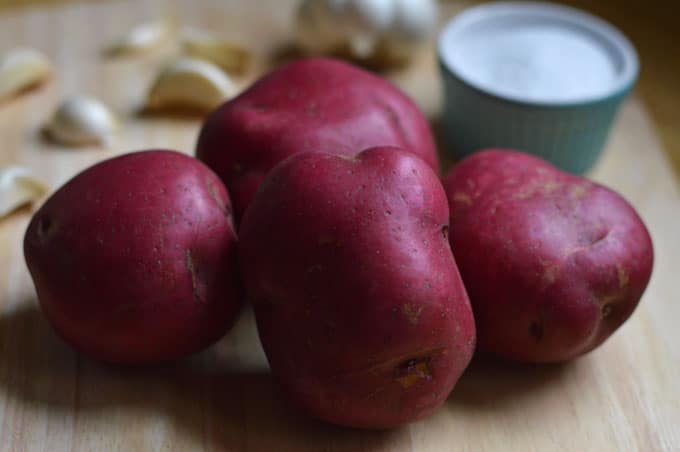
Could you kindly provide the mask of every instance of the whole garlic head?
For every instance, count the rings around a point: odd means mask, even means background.
[[[297,35],[299,44],[310,53],[320,54],[337,52],[347,48],[353,58],[362,59],[378,58],[384,60],[385,64],[400,63],[408,59],[418,47],[428,40],[436,26],[438,10],[436,0],[304,0],[298,10]]]

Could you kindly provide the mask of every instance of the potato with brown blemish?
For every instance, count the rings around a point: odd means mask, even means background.
[[[436,173],[423,160],[396,148],[372,148],[350,158],[318,152],[296,154],[275,167],[264,182],[244,216],[240,231],[239,256],[244,281],[255,311],[260,337],[274,374],[293,402],[311,415],[333,423],[366,428],[390,427],[427,417],[443,403],[468,364],[474,349],[474,319],[447,240],[448,214],[447,199]]]
[[[639,301],[651,276],[653,261],[652,243],[647,229],[634,209],[618,194],[584,178],[565,173],[540,159],[520,152],[501,150],[489,150],[476,153],[459,163],[444,180],[450,206],[451,221],[449,239],[475,313],[479,349],[508,359],[529,362],[556,362],[570,359],[596,348],[629,318]],[[469,192],[473,186],[475,197],[461,195]]]
[[[125,155],[104,161],[80,173],[55,192],[35,214],[26,233],[24,243],[25,258],[36,288],[42,310],[58,334],[79,351],[98,360],[117,363],[136,364],[172,360],[205,348],[223,336],[236,319],[242,300],[236,265],[236,237],[228,193],[218,177],[199,161],[174,151],[145,151]]]

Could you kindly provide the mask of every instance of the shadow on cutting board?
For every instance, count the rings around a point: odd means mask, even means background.
[[[118,437],[134,435],[157,439],[154,426],[161,422],[166,425],[162,441],[171,448],[265,451],[316,451],[320,450],[349,451],[390,451],[411,450],[408,428],[386,431],[366,431],[347,429],[321,423],[307,417],[288,406],[266,368],[258,368],[257,363],[229,363],[244,359],[243,346],[256,337],[252,312],[247,309],[233,332],[209,350],[174,364],[144,368],[129,368],[103,365],[80,356],[58,338],[38,309],[36,299],[23,300],[18,309],[0,316],[0,400],[7,399],[10,407],[27,406],[22,412],[24,417],[33,413],[73,417],[74,431],[84,434],[91,429]]]
[[[549,391],[562,380],[569,378],[579,367],[578,360],[566,363],[552,364],[524,364],[502,361],[492,356],[480,354],[476,354],[469,366],[448,399],[447,403],[464,411],[499,411],[507,407],[513,409],[522,404],[524,397],[535,397],[544,391]]]

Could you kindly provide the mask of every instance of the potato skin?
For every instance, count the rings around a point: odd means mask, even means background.
[[[208,117],[201,131],[196,148],[196,156],[214,170],[226,184],[233,199],[236,215],[239,220],[268,171],[279,162],[293,154],[309,151],[320,151],[351,156],[364,149],[376,146],[395,146],[407,149],[426,161],[435,171],[439,169],[435,143],[426,119],[416,105],[402,92],[384,79],[341,61],[325,58],[311,58],[296,61],[266,75],[238,97],[225,103]]]
[[[273,372],[294,403],[313,416],[336,424],[368,428],[385,428],[413,421],[431,414],[445,400],[471,358],[474,348],[474,319],[446,237],[448,212],[445,194],[436,175],[426,163],[410,154],[393,148],[373,148],[350,158],[315,152],[295,155],[278,165],[267,178],[243,218],[239,248],[242,272],[248,295],[254,306],[259,333]]]
[[[98,360],[115,363],[138,364],[170,360],[201,350],[220,338],[234,322],[243,300],[237,277],[236,242],[229,197],[219,178],[201,162],[176,152],[159,150],[132,153],[104,161],[80,173],[55,192],[35,214],[27,230],[24,241],[25,258],[36,288],[42,310],[58,334],[80,352]]]
[[[479,349],[512,360],[528,362],[560,362],[584,354],[598,346],[629,318],[639,301],[651,276],[653,261],[653,248],[649,233],[634,209],[619,194],[586,179],[563,172],[544,161],[524,153],[506,150],[486,150],[474,154],[456,165],[443,181],[451,211],[450,243],[472,303],[477,327]]]

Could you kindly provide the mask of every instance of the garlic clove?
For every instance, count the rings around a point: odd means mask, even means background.
[[[6,216],[18,208],[31,203],[42,197],[48,190],[47,186],[36,178],[25,168],[17,166],[0,167],[0,217]]]
[[[110,56],[125,56],[143,53],[157,48],[171,41],[176,37],[179,25],[177,20],[169,18],[156,21],[140,24],[130,30],[123,36],[106,49],[106,54]]]
[[[50,75],[52,71],[51,65],[47,57],[39,51],[29,48],[18,48],[1,55],[0,56],[0,99],[10,96],[30,87],[44,82]]]
[[[345,6],[346,0],[334,1],[304,0],[298,9],[295,31],[296,42],[305,51],[312,54],[322,54],[334,51],[344,46],[347,42],[344,21],[341,11]]]
[[[237,91],[231,79],[216,65],[207,61],[191,58],[181,58],[172,63],[161,72],[154,83],[148,95],[147,107],[152,110],[180,108],[209,112],[218,106],[227,99],[235,95]]]
[[[296,35],[299,45],[309,53],[337,53],[368,64],[379,66],[389,66],[406,63],[429,39],[437,25],[437,0],[306,0],[298,10]]]
[[[437,24],[438,10],[438,6],[436,0],[392,0],[394,7],[394,14],[388,38],[394,39],[398,41],[422,42],[428,39],[434,32]]]
[[[251,61],[251,53],[246,49],[232,42],[203,32],[199,32],[195,30],[186,31],[182,45],[184,54],[191,58],[203,59],[217,65],[227,72],[242,73],[246,71]]]
[[[66,100],[57,110],[51,121],[46,127],[46,131],[49,137],[60,144],[77,146],[92,145],[110,145],[118,128],[118,121],[112,112],[102,103],[95,99],[87,97],[75,97]]]

